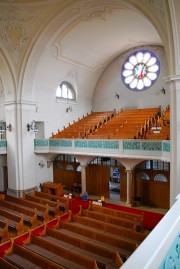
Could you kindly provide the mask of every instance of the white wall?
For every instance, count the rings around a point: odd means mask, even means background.
[[[34,81],[33,88],[34,99],[37,104],[35,119],[37,121],[45,122],[45,138],[50,137],[52,132],[56,133],[58,129],[62,130],[64,125],[65,127],[74,120],[78,120],[78,116],[80,119],[84,115],[91,112],[92,108],[92,98],[95,85],[91,83],[86,83],[89,82],[93,76],[92,72],[62,61],[57,59],[50,53],[48,48],[42,55],[37,67]],[[57,103],[55,99],[56,90],[59,85],[63,80],[66,80],[72,84],[75,89],[77,97],[77,104]],[[72,112],[66,113],[66,108],[72,105]]]
[[[159,46],[151,46],[149,47],[144,47],[145,49],[149,49],[155,53],[158,57],[160,61],[160,73],[158,79],[154,85],[148,89],[144,91],[140,92],[133,91],[128,89],[124,84],[121,78],[121,69],[124,62],[127,57],[134,51],[139,48],[129,51],[121,55],[114,60],[106,69],[100,78],[95,89],[93,99],[93,111],[107,111],[115,109],[128,108],[158,107],[160,104],[164,110],[169,103],[170,105],[170,95],[167,91],[165,95],[161,93],[162,85],[162,78],[168,75],[166,56],[163,48]],[[113,98],[115,93],[119,93],[120,99]]]

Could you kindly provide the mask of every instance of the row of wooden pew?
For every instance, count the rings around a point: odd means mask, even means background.
[[[8,195],[1,195],[0,204],[0,242],[2,243],[6,241],[10,238],[12,234],[19,235],[27,231],[27,229],[33,229],[39,225],[43,223],[48,221],[58,215],[62,215],[69,210],[69,199],[67,198],[46,194],[34,190],[33,194],[24,194],[22,198],[18,198]]]
[[[18,243],[15,239],[11,239],[11,244],[0,263],[5,268],[29,268],[36,269],[40,268],[61,269],[86,269],[118,269],[141,243],[146,238],[147,234],[144,230],[143,223],[143,215],[139,213],[139,215],[94,205],[90,201],[89,208],[85,209],[81,206],[78,214],[74,214],[70,210],[68,220],[63,221],[60,215],[56,215],[57,223],[54,227],[48,225],[48,221],[43,223],[43,231],[38,235],[31,228],[27,233],[27,238],[23,243],[23,245]],[[41,194],[45,200],[48,194],[41,193]],[[27,200],[28,196],[26,194],[23,200]],[[35,192],[31,196],[37,196]]]
[[[156,139],[165,140],[170,139],[170,107],[168,106],[162,114],[160,107],[151,108],[135,109],[130,109],[118,111],[106,112],[94,112],[88,115],[82,119],[70,125],[61,131],[59,129],[57,134],[52,134],[52,138],[69,138],[102,139]],[[161,128],[160,134],[154,133],[151,128],[156,125],[157,123]]]

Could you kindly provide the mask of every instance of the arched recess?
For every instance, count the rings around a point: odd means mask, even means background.
[[[74,1],[61,11],[59,7],[59,13],[57,12],[58,6],[53,10],[51,12],[51,18],[47,17],[43,25],[39,25],[38,34],[34,37],[29,45],[29,49],[27,49],[27,53],[24,58],[24,61],[22,65],[22,70],[20,79],[19,94],[18,98],[21,99],[26,100],[33,97],[32,93],[33,85],[33,80],[35,73],[36,67],[41,56],[47,45],[51,42],[51,44],[55,42],[58,36],[71,30],[72,26],[78,22],[82,15],[80,9],[78,13],[77,5],[82,1]],[[127,0],[129,1],[124,1],[124,5],[134,8],[138,9],[150,22],[154,26],[162,40],[164,46],[166,51],[170,69],[173,69],[174,65],[173,46],[172,41],[170,20],[168,18],[167,27],[164,19],[158,17],[157,12],[152,11],[157,9],[146,2],[144,3],[137,1]],[[93,3],[94,6],[105,8],[118,8],[122,2],[120,4],[116,1],[104,1]],[[164,8],[164,12],[166,12],[166,16],[170,15],[169,14],[168,3]],[[152,12],[149,12],[149,7],[151,8]],[[169,33],[167,35],[167,28]],[[101,72],[99,72],[100,77]]]
[[[133,187],[133,192],[135,197],[141,197],[141,203],[144,205],[153,207],[157,207],[167,209],[169,209],[170,197],[170,163],[162,161],[163,160],[147,160],[140,163],[136,166],[134,170]]]

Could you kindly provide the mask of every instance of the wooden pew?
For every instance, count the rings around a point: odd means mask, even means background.
[[[38,237],[34,235],[31,232],[30,237],[30,242],[24,245],[25,248],[29,250],[33,251],[37,254],[47,258],[51,261],[53,261],[68,269],[98,269],[97,262],[92,259],[83,256],[83,255],[76,253],[70,250],[68,250],[61,246],[58,246],[54,244],[43,239],[43,237]]]
[[[0,258],[0,262],[1,268],[6,269],[18,269],[20,268],[12,264],[8,261],[2,258]]]
[[[55,216],[59,215],[61,213],[60,208],[60,202],[58,201],[56,202],[52,201],[42,198],[32,195],[28,194],[24,194],[23,198],[24,200],[33,202],[46,205],[48,204],[49,208],[49,214]]]
[[[36,191],[34,191],[33,195],[34,195],[38,197],[43,198],[47,200],[53,201],[57,201],[55,202],[59,201],[60,205],[61,206],[65,208],[65,211],[68,211],[69,209],[69,198],[68,198],[61,196],[54,195],[47,193]]]
[[[13,203],[17,205],[21,205],[20,206],[38,210],[38,219],[39,219],[45,222],[49,221],[49,206],[47,205],[42,205],[38,203],[27,201],[23,199],[18,198],[8,195],[6,195],[5,198],[6,201]]]
[[[110,235],[118,237],[127,239],[130,241],[134,242],[139,245],[147,236],[147,234],[143,232],[141,233],[127,229],[128,228],[121,227],[113,224],[101,222],[102,221],[93,220],[87,221],[86,218],[82,218],[80,222],[79,223],[79,218],[76,218],[74,217],[70,220],[73,222],[66,222],[65,224],[62,222],[63,223],[60,222],[61,228],[63,224],[67,230],[68,229],[74,231],[78,233],[81,233],[81,228],[87,230],[92,229],[101,232],[101,233]]]
[[[17,235],[19,235],[23,233],[24,233],[23,216],[23,214],[17,215],[11,212],[6,211],[2,209],[0,209],[0,222],[5,224],[6,226],[6,220],[5,222],[4,218],[7,219],[8,223],[9,230],[12,229],[16,232]]]
[[[54,242],[54,244],[63,246],[67,248],[71,248],[73,251],[81,254],[87,257],[92,258],[96,261],[98,266],[106,268],[107,265],[111,266],[118,269],[123,263],[123,262],[118,252],[105,247],[100,244],[97,244],[89,240],[81,238],[78,234],[74,235],[65,233],[62,229],[51,229],[47,227],[46,230],[45,234],[42,238],[51,242]]]
[[[74,224],[80,225],[80,226],[89,228],[90,226],[92,229],[96,229],[100,231],[104,232],[108,234],[113,234],[117,236],[121,236],[125,238],[130,239],[141,242],[145,239],[147,235],[146,234],[142,232],[138,232],[122,227],[113,224],[105,223],[105,222],[92,219],[84,217],[81,217],[77,215],[76,216],[72,216],[70,213],[69,222],[71,222]]]
[[[102,221],[106,223],[108,223],[116,225],[127,228],[132,230],[139,231],[140,231],[141,227],[141,221],[125,219],[121,217],[117,217],[102,213],[97,212],[95,211],[91,211],[87,209],[82,209],[82,207],[81,207],[79,215],[80,215],[87,218],[94,219]]]
[[[15,243],[11,243],[14,245],[11,245],[10,249],[6,252],[6,254],[2,260],[0,260],[0,264],[4,265],[3,269],[27,268],[42,269],[40,268],[57,269],[64,269],[66,268],[62,266],[55,263],[56,262],[51,261],[47,258],[41,256],[32,251],[31,251],[26,248]]]
[[[66,229],[67,229],[69,235],[72,231],[77,233],[77,230],[80,238],[80,235],[87,237],[86,239],[96,241],[96,243],[103,244],[105,247],[110,248],[119,252],[121,257],[125,260],[131,255],[138,246],[138,244],[127,238],[123,238],[115,236],[115,235],[104,233],[98,231],[98,228],[97,228],[92,225],[91,227],[91,222],[87,223],[87,218],[82,217],[75,215],[77,216],[73,216],[73,220],[70,226],[67,222],[60,222],[59,228]],[[98,222],[93,220],[96,225],[97,227]],[[104,225],[104,221],[100,224]],[[78,225],[80,229],[78,231]],[[113,228],[113,225],[110,227]],[[74,226],[73,228],[73,224],[75,224]],[[69,229],[72,228],[72,230]],[[83,220],[82,222],[80,221]],[[88,224],[90,225],[85,225]]]
[[[36,227],[38,225],[37,214],[37,209],[30,209],[26,207],[24,207],[20,205],[13,203],[10,202],[2,199],[0,199],[0,208],[6,210],[10,212],[18,212],[19,214],[22,213],[24,217],[24,222],[32,228]]]
[[[6,218],[3,222],[0,222],[0,243],[3,243],[7,241],[8,239],[9,241],[9,233],[8,226],[9,228],[8,221]]]
[[[142,214],[136,214],[128,212],[117,210],[105,207],[102,207],[94,205],[90,202],[89,205],[89,210],[96,212],[97,212],[112,216],[125,219],[130,220],[137,222],[141,231],[145,230],[144,229],[144,215]],[[81,211],[81,208],[80,209]]]

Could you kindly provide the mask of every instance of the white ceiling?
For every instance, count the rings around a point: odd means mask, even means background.
[[[98,18],[94,17],[85,21],[83,17],[69,28],[64,35],[59,37],[56,44],[59,49],[59,59],[66,61],[90,70],[94,71],[103,66],[105,67],[110,61],[123,52],[134,47],[142,45],[162,45],[162,42],[157,32],[153,26],[145,17],[135,10],[125,8],[127,9],[115,9]]]

